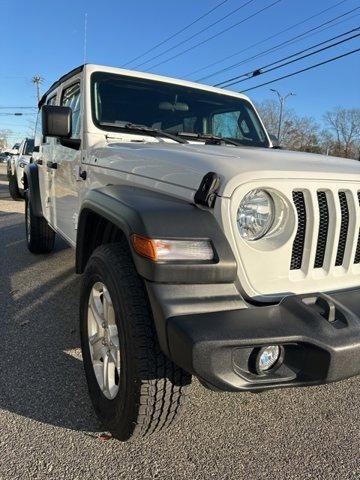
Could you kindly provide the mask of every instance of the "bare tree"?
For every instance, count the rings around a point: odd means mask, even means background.
[[[273,99],[266,99],[256,105],[258,111],[268,131],[272,136],[277,134],[279,114],[279,106],[278,102]],[[289,113],[288,109],[285,109],[283,113],[283,122],[284,124],[288,121]]]
[[[0,150],[6,149],[9,145],[8,140],[9,142],[9,137],[12,133],[13,132],[9,129],[1,129],[0,132]]]
[[[295,110],[284,107],[281,133],[280,144],[286,148],[293,150],[298,150],[319,153],[321,152],[318,135],[319,129],[319,125],[310,117],[303,117],[296,115]],[[279,108],[279,104],[274,100],[265,100],[258,104],[257,108],[262,118],[269,133],[276,136],[278,130]]]
[[[334,136],[335,144],[333,147],[334,154],[348,158],[359,158],[360,132],[360,108],[352,109],[345,109],[340,107],[336,107],[331,111],[326,112],[324,116],[324,121]]]
[[[31,117],[27,122],[27,129],[26,133],[29,137],[33,138],[35,136],[36,118]]]

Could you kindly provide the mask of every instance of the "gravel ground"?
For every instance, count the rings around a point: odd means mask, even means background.
[[[80,352],[77,319],[79,278],[74,273],[74,252],[58,239],[55,252],[48,256],[34,256],[27,252],[24,239],[24,202],[13,202],[8,195],[5,168],[0,166],[0,340],[0,479],[173,479],[311,479],[360,479],[360,378],[355,378],[330,386],[272,391],[259,394],[226,394],[207,391],[194,380],[191,387],[189,403],[180,423],[165,434],[135,443],[123,444],[112,439],[105,441],[101,439],[101,428],[94,415],[87,393]]]

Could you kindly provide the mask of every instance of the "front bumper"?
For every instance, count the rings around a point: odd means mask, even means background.
[[[360,374],[360,289],[326,295],[318,293],[286,297],[281,303],[277,305],[189,315],[173,316],[167,320],[167,335],[170,354],[173,361],[187,371],[193,374],[210,387],[226,391],[257,390],[290,386],[305,386],[333,382]],[[281,345],[283,352],[283,363],[267,373],[257,374],[253,367],[254,352],[266,345]]]

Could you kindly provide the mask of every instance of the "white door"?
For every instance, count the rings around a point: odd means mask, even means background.
[[[78,191],[82,180],[79,176],[79,170],[81,162],[81,149],[77,150],[66,146],[61,145],[58,139],[55,142],[53,159],[54,167],[54,191],[55,227],[70,243],[75,244],[79,204],[79,200]],[[63,86],[60,99],[60,105],[72,108],[72,139],[81,139],[81,98],[80,79],[72,80]]]
[[[49,168],[48,165],[52,162],[54,151],[55,138],[43,137],[42,133],[41,110],[38,113],[36,126],[35,143],[36,149],[33,153],[33,160],[38,166],[39,186],[41,194],[42,212],[47,221],[53,226],[55,225],[54,198],[53,179],[54,181],[54,170]],[[46,105],[56,105],[56,92],[51,92],[46,101]]]

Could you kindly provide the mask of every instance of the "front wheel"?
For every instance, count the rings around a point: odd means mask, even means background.
[[[90,396],[98,417],[113,436],[123,441],[139,436],[145,436],[169,426],[177,419],[184,403],[187,385],[191,382],[191,377],[172,362],[161,352],[147,295],[142,279],[138,275],[132,262],[130,253],[126,244],[118,243],[101,246],[95,250],[88,263],[83,279],[80,302],[80,329],[84,365]]]

